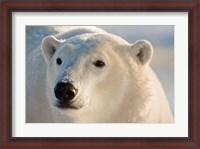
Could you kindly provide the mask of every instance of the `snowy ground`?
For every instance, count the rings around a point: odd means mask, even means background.
[[[172,26],[159,26],[153,25],[155,26],[96,26],[100,28],[101,28],[110,33],[120,36],[125,39],[130,43],[132,43],[136,41],[136,40],[140,40],[144,39],[149,40],[152,44],[154,48],[154,55],[152,60],[151,65],[161,82],[164,88],[166,95],[168,99],[173,113],[174,111],[174,27]],[[45,36],[49,35],[56,34],[59,28],[63,29],[64,28],[68,29],[69,28],[73,28],[73,26],[57,27],[54,28],[46,26],[27,26],[26,29],[26,46],[27,52],[28,54],[30,50],[37,48],[41,43],[41,41]]]

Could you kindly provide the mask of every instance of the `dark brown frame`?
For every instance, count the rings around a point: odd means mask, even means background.
[[[124,0],[85,0],[84,2],[80,0],[25,0],[3,0],[1,3],[1,49],[0,65],[1,69],[0,78],[1,86],[0,95],[0,148],[6,149],[9,148],[80,148],[135,148],[140,149],[144,148],[155,149],[159,148],[162,149],[176,148],[185,149],[200,149],[200,100],[198,91],[199,89],[199,60],[200,24],[199,20],[200,16],[200,4],[199,0]],[[189,84],[188,91],[189,95],[188,99],[189,103],[189,117],[188,126],[189,136],[181,138],[180,137],[158,138],[147,138],[143,137],[137,138],[130,137],[126,138],[119,137],[115,138],[100,138],[96,137],[88,138],[38,138],[30,138],[22,137],[16,138],[12,137],[12,86],[12,12],[83,12],[137,12],[188,12],[189,16],[189,33],[188,48],[189,72],[188,76]]]

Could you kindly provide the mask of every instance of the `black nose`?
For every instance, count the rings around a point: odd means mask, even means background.
[[[57,84],[54,90],[54,91],[56,98],[62,102],[65,102],[73,99],[76,95],[78,91],[78,89],[77,89],[70,83],[65,83],[61,82]]]

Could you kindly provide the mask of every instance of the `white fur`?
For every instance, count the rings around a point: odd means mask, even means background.
[[[130,44],[121,38],[117,36],[107,33],[99,29],[94,30],[89,28],[77,28],[73,30],[60,34],[55,37],[51,36],[45,38],[42,43],[42,54],[39,48],[32,52],[28,59],[27,68],[27,122],[123,122],[146,123],[170,123],[174,121],[166,98],[164,92],[160,83],[156,76],[150,67],[149,63],[153,54],[153,49],[150,42],[143,40]],[[57,83],[69,81],[78,89],[78,95],[69,103],[78,109],[60,109],[53,105],[57,100],[54,94],[54,89]],[[105,67],[101,68],[97,68],[92,63],[97,60],[101,60],[105,62]],[[56,60],[58,57],[62,59],[62,65],[57,65]],[[52,53],[52,46],[55,51]]]

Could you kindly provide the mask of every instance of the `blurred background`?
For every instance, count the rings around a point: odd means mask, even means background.
[[[154,54],[150,65],[154,71],[161,82],[165,91],[167,97],[169,101],[172,112],[174,113],[174,26],[170,25],[165,26],[163,25],[153,25],[125,26],[112,25],[108,26],[96,26],[108,32],[119,36],[131,43],[135,42],[137,40],[141,40],[145,39],[150,41],[154,48]],[[40,45],[42,40],[45,36],[57,34],[60,30],[66,30],[76,27],[74,26],[26,26],[26,49],[31,50],[32,50],[36,48]]]

